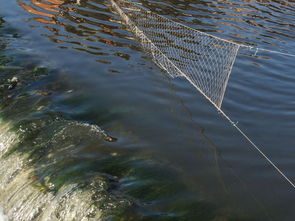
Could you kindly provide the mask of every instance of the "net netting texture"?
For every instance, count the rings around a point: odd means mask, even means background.
[[[112,6],[122,18],[131,31],[138,37],[145,51],[149,53],[157,65],[169,73],[173,77],[183,76],[194,86],[210,101],[220,109],[231,70],[239,48],[238,44],[223,40],[188,27],[147,10],[140,5],[136,3],[125,0],[111,0]]]

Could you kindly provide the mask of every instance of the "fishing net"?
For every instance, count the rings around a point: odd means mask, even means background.
[[[183,76],[206,97],[210,101],[219,109],[221,106],[229,77],[239,48],[238,44],[215,37],[180,24],[145,9],[139,4],[125,0],[119,0],[115,1],[111,0],[112,6],[120,15],[133,33],[138,37],[145,51],[149,53],[157,65],[169,73],[173,77]]]
[[[191,28],[147,10],[139,4],[126,0],[110,0],[112,8],[119,14],[131,31],[137,36],[143,47],[151,56],[156,64],[167,72],[173,77],[184,77],[217,108],[220,112],[240,133],[280,174],[295,190],[295,185],[249,137],[222,111],[221,107],[230,74],[237,54],[240,47],[246,47],[251,50],[253,47],[232,42]],[[295,57],[295,55],[281,52],[258,48],[253,48],[256,49],[255,55],[260,50]]]

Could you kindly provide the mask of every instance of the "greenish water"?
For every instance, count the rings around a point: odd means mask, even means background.
[[[288,185],[207,102],[207,101],[182,79],[172,80],[147,57],[133,37],[120,22],[120,18],[109,9],[105,1],[82,1],[81,5],[74,1],[17,1],[1,0],[6,11],[0,10],[0,118],[0,204],[9,220],[208,220],[216,221],[257,220],[294,220],[294,192]],[[281,167],[290,177],[294,177],[294,141],[292,137],[294,130],[294,63],[292,59],[269,54],[253,57],[247,51],[239,53],[225,100],[224,107],[247,131]],[[216,1],[142,1],[146,6],[162,14],[198,29],[231,39],[273,49],[294,52],[294,3],[288,1],[280,2]],[[257,27],[264,31],[257,33]]]

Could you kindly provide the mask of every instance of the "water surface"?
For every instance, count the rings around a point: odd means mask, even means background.
[[[294,191],[289,185],[216,110],[213,106],[184,79],[170,79],[168,75],[157,67],[141,48],[139,44],[120,19],[108,6],[108,1],[91,0],[87,1],[35,0],[1,0],[0,16],[1,58],[1,125],[0,162],[1,180],[0,204],[11,220],[141,220],[294,220]],[[224,99],[223,108],[238,124],[289,177],[294,180],[294,138],[295,119],[294,58],[260,51],[241,50],[236,60]],[[222,38],[258,47],[295,54],[294,2],[288,1],[140,1],[144,6],[160,14],[196,29],[210,33]]]

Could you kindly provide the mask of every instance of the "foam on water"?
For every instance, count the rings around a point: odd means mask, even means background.
[[[13,144],[16,143],[18,138],[14,132],[9,131],[10,126],[10,122],[8,122],[4,123],[1,119],[0,122],[0,157],[2,157]]]
[[[0,221],[8,221],[8,217],[4,214],[3,210],[0,206]]]
[[[7,216],[13,220],[21,221],[22,220],[75,220],[98,220],[102,214],[100,209],[98,209],[93,200],[99,193],[104,191],[105,181],[97,175],[96,179],[92,179],[90,183],[70,183],[62,185],[57,191],[50,191],[40,184],[35,176],[34,169],[30,164],[30,160],[27,154],[16,152],[11,152],[12,148],[18,144],[18,135],[10,130],[11,124],[2,122],[0,125],[1,148],[0,163],[0,203],[7,215],[4,215],[2,208],[0,211],[0,221],[7,220]],[[55,137],[65,137],[64,130],[61,130]],[[94,131],[91,125],[89,131]],[[54,184],[48,183],[48,188]],[[104,199],[101,196],[100,200]]]

